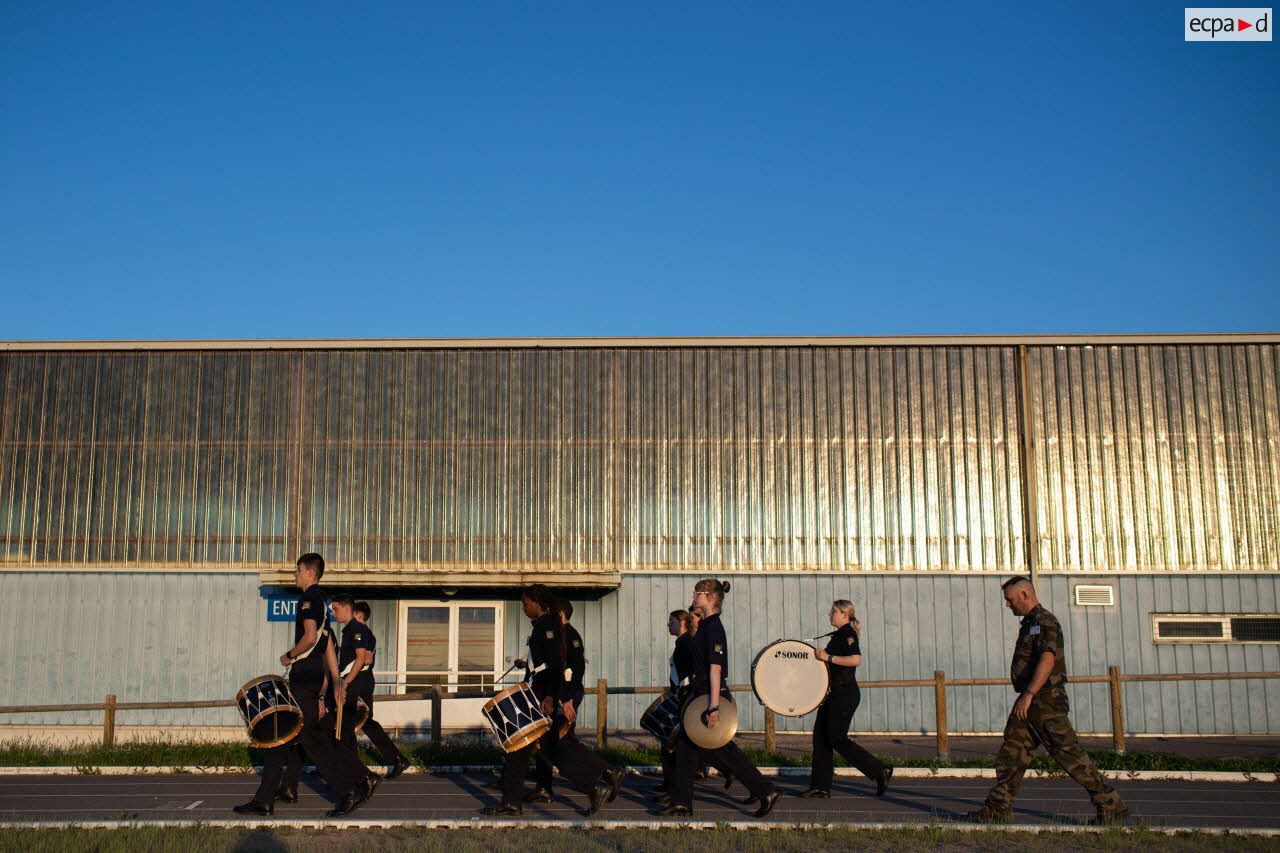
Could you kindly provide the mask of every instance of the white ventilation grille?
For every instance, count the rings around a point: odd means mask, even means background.
[[[1113,606],[1115,602],[1114,587],[1107,585],[1082,585],[1074,587],[1074,597],[1076,606]]]

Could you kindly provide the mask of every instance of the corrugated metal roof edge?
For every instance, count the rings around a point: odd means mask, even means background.
[[[0,341],[0,351],[109,351],[266,350],[462,349],[695,348],[720,347],[896,347],[1048,345],[1123,345],[1280,344],[1280,332],[1257,333],[958,335],[854,336],[599,337],[298,339],[119,340],[43,341]]]

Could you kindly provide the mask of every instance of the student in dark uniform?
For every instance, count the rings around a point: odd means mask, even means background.
[[[610,767],[604,759],[584,745],[576,736],[576,714],[585,696],[584,680],[586,661],[584,643],[579,633],[570,623],[574,607],[568,599],[559,598],[556,602],[561,619],[566,656],[567,693],[561,695],[571,700],[575,714],[564,737],[560,738],[559,733],[567,718],[558,712],[547,733],[541,740],[536,763],[536,788],[523,799],[529,803],[546,803],[552,800],[554,775],[553,768],[561,768],[562,775],[576,772],[588,779],[604,778],[610,788],[609,803],[615,799],[624,771],[620,768]]]
[[[694,703],[705,703],[704,718],[708,727],[715,728],[719,723],[719,705],[722,687],[728,684],[728,639],[720,615],[724,596],[729,590],[729,583],[705,578],[696,584],[690,609],[700,608],[703,614],[693,641],[694,662],[691,686]],[[771,811],[779,795],[733,741],[715,749],[699,749],[683,731],[677,742],[674,788],[670,801],[655,814],[667,817],[692,815],[692,790],[693,774],[698,763],[704,759],[715,765],[722,764],[745,784],[753,800],[758,800],[760,804],[754,816],[764,817]]]
[[[338,686],[339,701],[345,701],[345,691],[337,676],[337,661],[328,620],[324,593],[318,583],[324,572],[324,560],[319,554],[307,553],[297,560],[294,579],[301,592],[296,607],[295,644],[280,657],[280,663],[287,667],[290,688],[303,713],[303,727],[295,741],[314,762],[338,803],[327,814],[336,818],[353,812],[371,796],[379,781],[354,756],[338,748],[331,735],[332,729],[321,724],[322,692],[326,677]],[[274,749],[267,752],[259,789],[252,800],[233,809],[239,814],[270,815],[288,761],[296,798],[295,750]]]
[[[388,780],[395,779],[411,766],[409,759],[401,753],[374,716],[374,708],[373,693],[369,691],[368,695],[361,694],[369,708],[369,717],[361,730],[381,756],[384,764],[391,766],[384,778]],[[366,630],[366,639],[369,656],[368,667],[371,675],[376,661],[377,638],[375,632],[369,627],[368,622],[371,612],[369,604],[364,601],[356,601],[353,606],[354,619]]]
[[[533,624],[528,643],[529,653],[525,663],[526,678],[545,715],[552,718],[558,711],[571,721],[577,719],[566,678],[564,633],[554,597],[549,588],[541,584],[535,584],[526,591],[522,599],[523,611]],[[502,800],[500,804],[481,809],[485,815],[518,815],[522,813],[521,796],[530,755],[538,747],[536,743],[506,754],[502,778]],[[589,796],[588,816],[594,814],[614,792],[606,779],[579,765],[569,763],[559,767],[573,784]]]
[[[860,626],[855,616],[854,606],[850,601],[841,599],[834,602],[829,612],[830,623],[835,629],[824,649],[816,651],[817,658],[828,664],[830,691],[818,709],[813,732],[813,750],[810,787],[797,796],[808,798],[829,798],[834,773],[833,754],[836,750],[851,764],[876,783],[876,796],[884,796],[893,771],[849,737],[848,730],[854,713],[860,702],[860,692],[856,679],[856,669],[862,660],[859,638]]]
[[[392,766],[385,777],[392,780],[410,765],[373,718],[373,693],[375,684],[373,674],[376,640],[370,628],[355,617],[355,603],[350,595],[340,594],[333,598],[331,606],[335,619],[343,625],[337,663],[339,678],[345,685],[346,702],[344,708],[340,742],[345,749],[358,757],[356,726],[359,714],[357,700],[362,700],[368,709],[369,715],[362,730],[383,758],[384,763]]]

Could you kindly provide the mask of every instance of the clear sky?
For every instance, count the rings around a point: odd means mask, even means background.
[[[373,337],[1259,331],[1280,329],[1280,286],[1275,249],[1280,212],[1280,44],[1184,44],[1182,4],[1158,3],[567,2],[118,3],[3,0],[0,24],[0,339],[272,337]]]

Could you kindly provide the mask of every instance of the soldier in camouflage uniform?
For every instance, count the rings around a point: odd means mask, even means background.
[[[1088,791],[1096,809],[1098,822],[1115,822],[1127,816],[1128,810],[1116,792],[1103,781],[1094,762],[1080,745],[1069,720],[1062,629],[1057,619],[1039,603],[1033,586],[1027,579],[1018,577],[1006,581],[1002,587],[1007,607],[1022,620],[1012,659],[1011,679],[1018,696],[1004,730],[1004,741],[996,760],[996,782],[982,808],[969,814],[968,818],[975,822],[1008,822],[1026,769],[1037,746],[1043,746],[1068,775]]]

